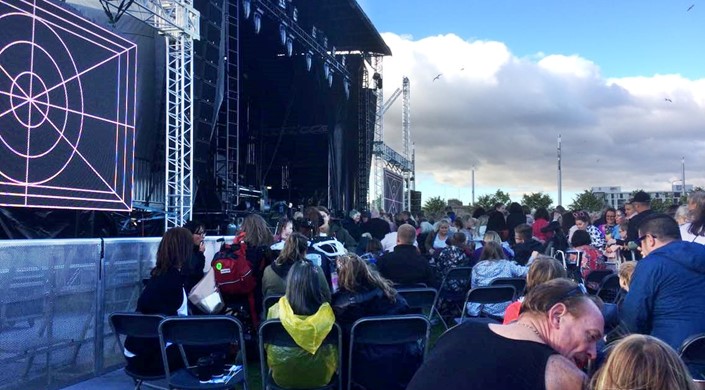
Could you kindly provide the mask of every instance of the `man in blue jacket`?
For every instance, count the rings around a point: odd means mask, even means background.
[[[677,351],[686,338],[692,335],[705,332],[705,245],[682,241],[678,226],[674,219],[664,214],[652,214],[645,218],[639,226],[639,244],[644,257],[637,265],[631,280],[629,291],[625,298],[622,308],[622,319],[632,332],[651,335],[664,341]]]

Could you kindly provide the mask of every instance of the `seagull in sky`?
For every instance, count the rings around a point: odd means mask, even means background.
[[[669,98],[668,98],[663,99],[667,102],[672,103],[672,100]]]
[[[460,71],[464,71],[465,68],[463,66],[460,70]]]
[[[692,4],[692,6],[691,4],[687,10],[687,12],[691,10],[691,8],[692,10],[695,4]]]
[[[433,82],[434,82],[439,79],[440,79],[440,78],[442,75],[442,73],[439,73],[438,75],[434,77]]]

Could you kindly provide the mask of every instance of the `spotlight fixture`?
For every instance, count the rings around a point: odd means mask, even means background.
[[[333,72],[330,72],[328,75],[328,80],[327,80],[330,88],[331,86],[332,88],[333,80]]]
[[[285,23],[281,23],[279,27],[280,39],[282,45],[286,45],[287,41],[287,30],[286,25]]]
[[[286,9],[286,0],[279,0],[279,7],[283,8],[281,9]]]
[[[309,51],[305,54],[305,58],[307,71],[311,71],[312,65],[312,61],[313,53],[310,51]]]
[[[342,56],[341,60],[341,64],[344,68],[346,65],[346,56],[344,56],[346,55]]]
[[[317,39],[317,33],[318,31],[316,27],[314,26],[312,26],[311,36],[313,39]]]
[[[294,22],[298,22],[298,8],[294,6],[292,8],[292,12],[291,17]]]
[[[242,2],[244,18],[247,19],[249,18],[251,11],[251,0],[243,0]]]
[[[286,48],[287,56],[291,57],[293,53],[293,43],[294,37],[290,35],[287,38],[286,44]]]
[[[327,61],[324,61],[323,65],[324,77],[327,79],[330,73],[330,69],[329,65]]]
[[[261,29],[261,24],[263,13],[262,9],[258,8],[256,8],[256,9],[253,16],[253,20],[255,32],[258,35]]]
[[[334,45],[331,50],[331,56],[335,57],[336,55],[336,49]]]
[[[343,83],[344,91],[347,100],[350,96],[350,80],[347,78],[345,78]]]

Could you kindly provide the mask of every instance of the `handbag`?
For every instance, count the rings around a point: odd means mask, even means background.
[[[196,305],[201,310],[209,314],[217,313],[221,311],[224,305],[220,293],[217,288],[215,279],[214,271],[212,267],[201,280],[193,287],[188,296],[189,301]]]

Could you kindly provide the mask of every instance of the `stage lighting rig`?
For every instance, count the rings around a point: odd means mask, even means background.
[[[297,23],[298,17],[298,12],[290,0],[257,0],[255,4],[260,11],[260,16],[266,16],[276,22],[274,23],[284,24],[286,28],[287,38],[286,45],[290,36],[292,40],[296,40],[303,53],[310,53],[305,55],[307,68],[310,69],[313,55],[320,59],[324,66],[324,75],[327,82],[331,71],[343,77],[343,79],[351,79],[350,72],[343,63],[336,58],[335,49],[331,50],[328,38],[324,32],[313,25],[310,31],[304,31],[301,26]],[[257,16],[257,10],[253,15]]]

